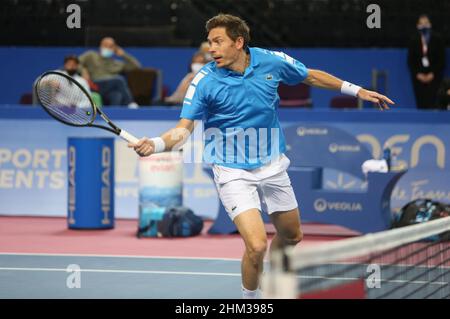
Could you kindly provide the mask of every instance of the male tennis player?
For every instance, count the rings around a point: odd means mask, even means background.
[[[241,266],[243,298],[257,298],[260,276],[263,269],[263,261],[267,248],[267,237],[260,212],[263,208],[270,216],[277,232],[272,241],[270,251],[287,245],[295,245],[303,239],[297,202],[286,170],[290,163],[285,154],[285,142],[276,111],[279,103],[277,88],[280,82],[292,85],[302,82],[312,86],[336,90],[378,104],[383,109],[388,109],[387,103],[394,104],[388,97],[341,80],[323,71],[308,69],[301,63],[285,54],[248,46],[250,38],[248,25],[238,17],[225,14],[220,14],[207,21],[206,26],[213,61],[205,65],[192,81],[185,97],[180,120],[176,126],[161,136],[151,139],[143,138],[136,144],[128,144],[141,156],[147,156],[153,153],[171,150],[182,142],[194,129],[194,120],[204,119],[205,139],[204,160],[213,164],[214,179],[221,201],[246,244]],[[184,129],[186,134],[180,134]]]

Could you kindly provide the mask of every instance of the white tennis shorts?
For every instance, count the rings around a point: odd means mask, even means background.
[[[218,191],[219,197],[229,216],[232,220],[241,213],[247,210],[255,208],[261,211],[263,210],[269,214],[280,211],[286,211],[294,209],[298,206],[290,180],[286,170],[290,163],[289,159],[283,154],[280,158],[258,169],[250,170],[232,168],[216,165],[213,166],[215,184]]]

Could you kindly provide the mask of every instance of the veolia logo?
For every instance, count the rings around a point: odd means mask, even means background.
[[[75,222],[74,218],[74,214],[76,207],[76,193],[75,195],[76,187],[75,183],[76,161],[76,151],[75,147],[71,146],[69,148],[68,163],[69,169],[68,184],[69,182],[68,189],[68,200],[69,220],[69,224],[74,224]]]
[[[360,146],[358,145],[339,145],[335,143],[333,143],[329,145],[329,150],[331,153],[342,152],[359,152],[360,150]]]
[[[328,133],[328,129],[324,128],[314,128],[298,127],[297,130],[297,134],[298,136],[313,135],[327,135]]]
[[[362,207],[361,203],[355,202],[329,202],[324,199],[320,198],[314,202],[314,209],[318,212],[323,212],[327,210],[338,211],[344,211],[351,212],[362,211]]]
[[[327,208],[327,204],[326,200],[322,199],[317,199],[314,203],[314,209],[318,212],[324,212]]]
[[[102,220],[102,224],[110,224],[110,220],[108,216],[111,209],[111,198],[110,194],[111,186],[111,151],[110,147],[104,146],[102,150],[102,170],[103,168],[101,179],[102,180],[101,199],[102,213],[103,211],[104,216]]]

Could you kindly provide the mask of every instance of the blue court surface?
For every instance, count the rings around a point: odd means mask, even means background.
[[[18,254],[0,254],[0,298],[102,298],[171,299],[228,299],[241,298],[240,283],[241,285],[240,261],[231,259],[170,258],[162,257],[141,257],[62,255]]]

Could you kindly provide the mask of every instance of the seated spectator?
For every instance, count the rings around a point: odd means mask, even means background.
[[[203,53],[206,59],[207,63],[213,60],[211,53],[209,51],[209,47],[210,49],[209,43],[207,41],[203,41],[205,42],[202,42],[199,48],[199,51]]]
[[[94,102],[98,107],[102,107],[103,104],[102,99],[99,93],[92,91],[90,86],[88,82],[77,72],[80,68],[79,58],[75,55],[67,55],[64,60],[64,64],[62,72],[74,78],[77,82],[81,84],[91,96]],[[96,91],[99,88],[95,88]]]
[[[116,44],[114,39],[110,37],[104,37],[100,43],[99,52],[95,51],[87,51],[79,57],[82,67],[82,75],[87,81],[92,80],[98,86],[99,92],[103,99],[105,105],[126,105],[134,109],[138,105],[134,102],[126,80],[120,73],[133,70],[141,67],[140,63]],[[113,58],[114,55],[123,58],[125,61],[120,61]]]
[[[182,104],[185,95],[187,91],[189,86],[195,75],[207,62],[207,60],[205,56],[202,52],[198,51],[193,56],[191,62],[190,72],[182,79],[174,93],[170,96],[165,98],[164,101],[165,103],[175,105]]]
[[[73,82],[67,81],[55,80],[57,79],[49,75],[45,80],[40,82],[41,87],[46,89],[44,96],[47,96],[47,99],[50,98],[52,103],[59,104],[61,108],[69,108],[67,111],[71,108],[77,106],[81,108],[85,107],[90,109],[90,100],[83,94],[73,94]],[[78,74],[79,61],[76,55],[69,55],[64,58],[64,63],[63,68],[55,71],[66,74],[77,82],[87,91],[89,95],[92,95],[88,82]]]
[[[79,83],[80,83],[83,88],[85,88],[88,93],[91,94],[91,91],[88,83],[83,77],[78,74],[79,64],[79,60],[77,56],[75,55],[69,55],[64,58],[64,63],[62,73],[64,73],[68,75],[74,79]]]

